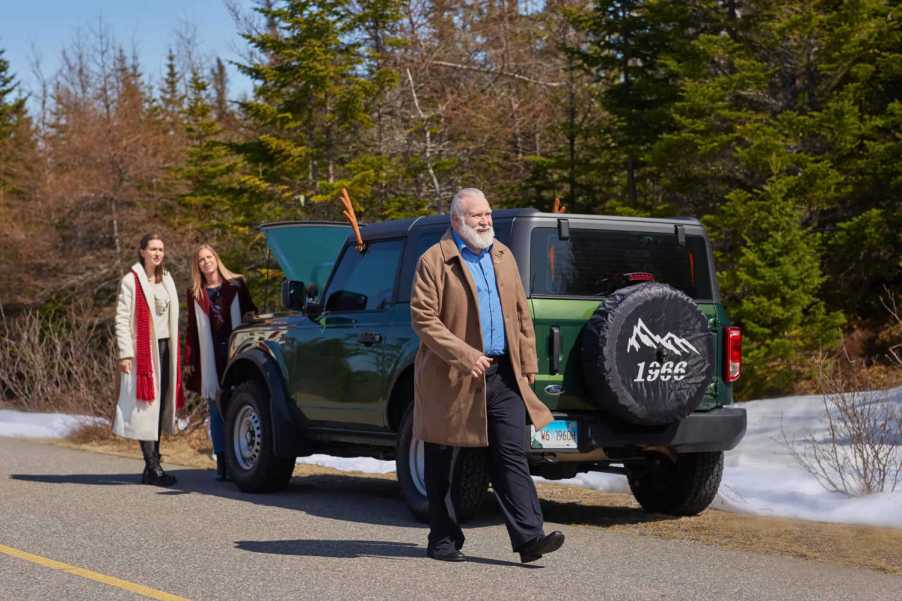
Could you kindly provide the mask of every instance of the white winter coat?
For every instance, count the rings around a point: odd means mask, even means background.
[[[135,345],[136,341],[135,314],[136,293],[134,276],[131,271],[122,278],[116,311],[115,328],[119,359],[132,358],[131,373],[120,373],[120,380],[116,415],[113,427],[113,433],[126,438],[141,440],[159,440],[158,430],[160,405],[160,366],[159,345],[151,318],[151,343],[155,400],[151,403],[136,400],[136,378]],[[161,279],[170,297],[169,324],[169,366],[169,383],[162,425],[164,433],[175,433],[175,408],[178,362],[178,326],[179,318],[178,295],[174,282],[167,271]],[[143,267],[140,263],[135,263],[131,269],[138,275],[145,299],[153,299],[150,284]]]

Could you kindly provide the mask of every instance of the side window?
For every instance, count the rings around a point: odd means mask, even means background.
[[[326,295],[325,310],[330,311],[362,311],[381,310],[391,301],[403,245],[401,239],[370,243],[365,252],[361,254],[351,246],[347,248],[333,277]]]
[[[415,233],[408,247],[407,253],[405,257],[404,267],[402,272],[398,298],[400,302],[409,302],[413,278],[418,260],[424,252],[439,241],[447,228],[440,229],[420,231]]]

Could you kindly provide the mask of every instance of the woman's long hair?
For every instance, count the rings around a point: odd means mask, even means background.
[[[142,267],[142,269],[145,265],[144,257],[141,254],[140,250],[146,250],[150,241],[157,240],[164,242],[163,237],[159,234],[155,232],[145,234],[141,239],[139,243],[138,260]],[[162,280],[165,270],[163,266],[165,261],[165,242],[164,245],[164,255],[163,262],[155,269],[154,280],[158,279]],[[149,279],[152,274],[146,274]]]
[[[210,251],[216,260],[220,277],[225,281],[243,279],[242,275],[233,272],[226,267],[223,263],[215,249],[210,244],[202,244],[195,249],[193,254],[192,267],[193,294],[195,299],[199,302],[202,300],[205,283],[205,277],[200,271],[198,259],[200,251],[205,250]]]

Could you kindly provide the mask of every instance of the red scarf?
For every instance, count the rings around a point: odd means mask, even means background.
[[[138,401],[153,402],[155,397],[151,342],[151,318],[149,306],[143,291],[138,274],[133,271],[136,293],[135,311],[136,331],[136,370],[137,384],[136,397]]]
[[[149,305],[143,291],[138,274],[133,271],[136,293],[135,311],[136,331],[136,375],[137,379],[136,394],[137,400],[152,403],[155,397],[151,341],[151,318]],[[184,395],[182,386],[180,350],[176,344],[177,349],[176,408],[180,411],[184,406]],[[164,369],[168,369],[168,366],[160,366]]]

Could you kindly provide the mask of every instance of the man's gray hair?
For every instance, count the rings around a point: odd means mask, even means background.
[[[464,198],[471,197],[479,198],[486,200],[484,193],[480,190],[475,188],[463,188],[456,192],[451,201],[450,208],[450,212],[452,216],[456,215],[461,219],[465,217],[462,207],[462,202]]]

